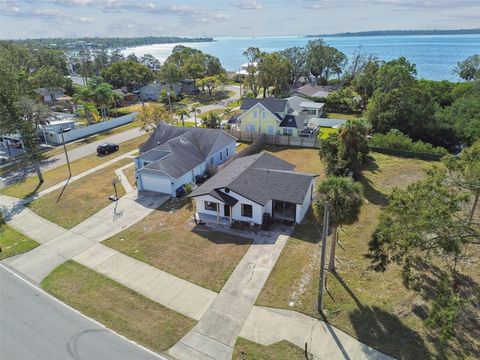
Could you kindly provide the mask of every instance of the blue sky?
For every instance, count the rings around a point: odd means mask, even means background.
[[[345,0],[341,1],[327,0],[215,0],[196,1],[190,0],[180,1],[146,0],[0,0],[0,38],[107,36],[134,36],[157,35],[202,36],[264,36],[295,35],[390,29],[444,29],[475,28],[480,26],[480,0]]]

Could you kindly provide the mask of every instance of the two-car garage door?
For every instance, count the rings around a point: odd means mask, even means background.
[[[168,177],[164,177],[156,175],[152,175],[143,173],[138,173],[139,178],[138,180],[141,185],[141,190],[159,192],[169,194],[171,195],[173,191],[172,188],[173,187],[172,183],[172,179]]]

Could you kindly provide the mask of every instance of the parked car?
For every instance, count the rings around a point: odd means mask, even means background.
[[[103,143],[97,147],[97,153],[102,155],[106,155],[119,150],[119,145],[111,143]]]

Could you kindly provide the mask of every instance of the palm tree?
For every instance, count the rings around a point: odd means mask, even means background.
[[[183,128],[185,126],[184,119],[189,116],[189,112],[186,109],[182,108],[183,109],[178,109],[176,113],[178,117],[180,117],[181,122],[182,120],[182,124]]]
[[[329,262],[329,271],[335,271],[335,252],[336,248],[338,227],[344,225],[349,225],[355,223],[358,219],[363,200],[361,184],[346,177],[337,177],[333,176],[327,178],[318,185],[317,190],[317,197],[312,205],[317,221],[321,222],[323,218],[324,206],[325,202],[328,202],[330,211],[330,224],[332,228],[332,241]]]
[[[201,112],[201,110],[198,103],[194,103],[191,105],[190,112],[194,112],[195,126],[196,128],[197,126],[197,114],[200,114]]]

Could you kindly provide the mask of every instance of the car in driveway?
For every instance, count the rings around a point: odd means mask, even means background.
[[[114,152],[119,150],[119,146],[118,144],[110,143],[102,143],[104,144],[100,144],[97,148],[97,153],[101,155],[107,155]]]

